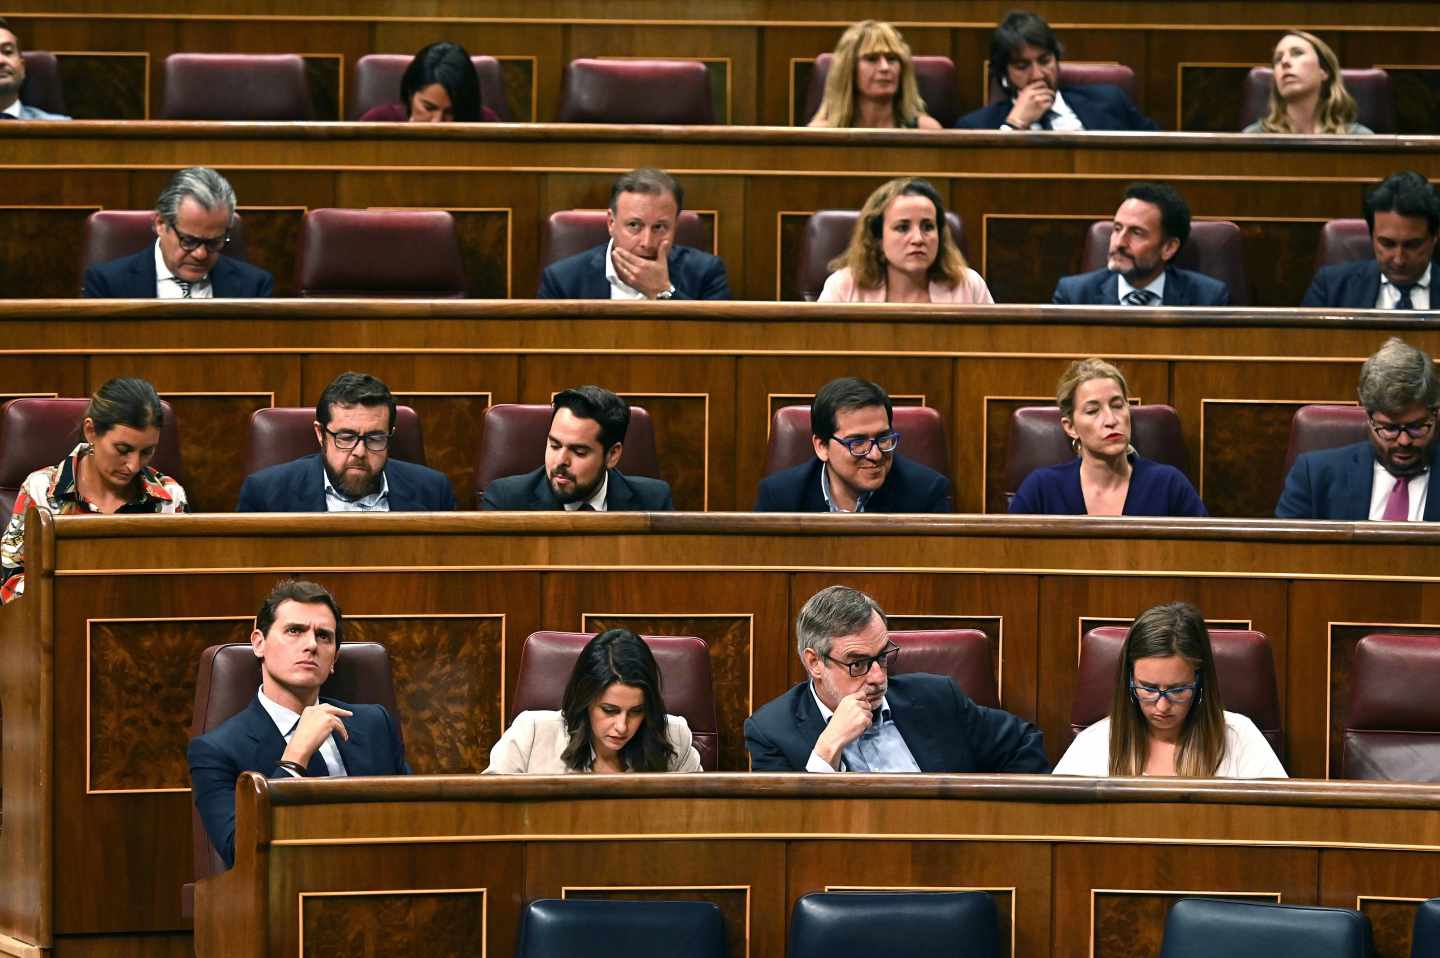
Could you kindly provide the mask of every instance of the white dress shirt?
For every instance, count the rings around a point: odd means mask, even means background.
[[[1377,459],[1373,465],[1374,470],[1369,515],[1369,520],[1382,520],[1388,499],[1396,484],[1396,479]],[[1419,521],[1423,519],[1428,490],[1428,481],[1430,473],[1427,471],[1409,478],[1408,495],[1408,512],[1407,521]]]
[[[1260,779],[1289,777],[1267,740],[1251,719],[1239,713],[1224,711],[1226,744],[1224,756],[1214,774],[1215,778]],[[1052,774],[1097,777],[1109,777],[1109,749],[1110,719],[1106,717],[1080,732],[1055,767]]]
[[[186,298],[182,289],[177,283],[176,277],[171,272],[166,265],[157,239],[154,245],[155,268],[157,283],[157,299],[181,299]],[[189,299],[198,299],[213,298],[213,288],[207,274],[206,278],[192,282]]]
[[[1429,310],[1431,306],[1430,286],[1432,267],[1428,266],[1410,292],[1411,307],[1416,310]],[[1400,300],[1400,290],[1387,279],[1382,270],[1380,288],[1377,296],[1376,309],[1394,309]]]
[[[1162,270],[1158,277],[1147,285],[1138,288],[1148,290],[1157,297],[1153,305],[1158,306],[1163,305],[1163,294],[1165,285],[1166,273]],[[1136,288],[1129,283],[1123,274],[1117,274],[1118,284],[1118,302],[1124,304],[1125,297]]]
[[[328,512],[390,512],[388,497],[388,476],[382,471],[382,484],[379,491],[358,499],[352,499],[343,495],[333,485],[327,471],[322,468],[322,476],[324,484],[326,507]]]
[[[300,715],[287,707],[273,701],[264,694],[263,687],[258,691],[259,702],[275,723],[278,730],[288,745],[300,720]],[[329,769],[331,777],[345,777],[349,775],[341,757],[333,733],[322,742],[319,751]],[[283,769],[293,777],[301,777],[289,769]]]
[[[1055,131],[1083,131],[1085,127],[1079,117],[1065,101],[1061,93],[1057,88],[1055,98],[1049,112],[1051,121],[1050,130]],[[1046,130],[1041,121],[1043,116],[1026,129],[1033,130]],[[1012,130],[1016,128],[1006,125],[1002,125],[1001,130]]]
[[[834,768],[812,749],[805,770],[812,773],[832,773],[852,770],[897,773],[919,773],[920,769],[891,716],[887,698],[882,696],[879,708],[875,710],[873,724],[855,740],[845,746],[842,750],[839,770]],[[809,687],[823,720],[828,724],[833,713],[817,695],[812,681]]]
[[[606,469],[598,488],[588,499],[569,502],[563,504],[564,510],[570,512],[579,511],[583,505],[588,503],[594,511],[599,512],[607,511],[608,480],[608,469]]]
[[[615,269],[613,258],[614,244],[613,238],[607,245],[605,255],[605,276],[610,285],[612,300],[643,300],[648,298],[644,293],[630,286],[620,279]]]
[[[19,120],[21,114],[21,100],[17,97],[10,105],[0,112]]]

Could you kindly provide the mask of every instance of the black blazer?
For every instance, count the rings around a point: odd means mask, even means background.
[[[157,280],[154,264],[154,243],[138,253],[90,267],[85,271],[82,292],[82,298],[157,298]],[[273,295],[273,279],[269,273],[235,258],[221,255],[216,261],[209,275],[215,298],[267,298]]]
[[[187,752],[194,800],[212,844],[228,868],[234,865],[235,789],[240,773],[247,771],[264,772],[269,778],[287,778],[291,775],[276,765],[284,751],[286,742],[256,695],[247,708],[208,733],[190,740]],[[343,721],[349,738],[334,737],[349,776],[402,775],[410,774],[398,728],[387,710],[379,705],[353,705],[330,699],[320,700],[354,713]]]
[[[567,299],[611,299],[611,288],[605,276],[605,255],[608,243],[559,261],[544,269],[537,297]],[[672,246],[668,255],[670,281],[675,289],[674,299],[712,300],[730,300],[731,296],[724,264],[718,257],[690,247]]]
[[[891,676],[886,695],[891,715],[920,770],[926,773],[1010,772],[1017,773],[1047,773],[1052,768],[1044,753],[1043,734],[1037,727],[1005,711],[978,706],[948,677],[921,672]],[[807,681],[797,684],[781,696],[763,706],[745,721],[744,731],[753,771],[802,772],[825,725]]]
[[[542,466],[529,473],[496,479],[484,490],[479,507],[486,510],[514,510],[547,511],[563,510],[564,506],[555,496],[546,476],[546,469]],[[608,475],[606,511],[674,511],[670,487],[663,480],[637,476],[625,476],[617,469],[610,469]]]
[[[951,513],[952,509],[949,480],[939,473],[896,453],[885,483],[873,493],[866,505],[866,513]],[[817,457],[766,477],[759,483],[754,512],[828,512],[827,506],[819,485],[823,463]]]
[[[321,454],[315,453],[295,460],[265,468],[247,477],[242,485],[236,512],[327,512]],[[436,470],[417,464],[390,458],[383,471],[388,480],[390,510],[396,512],[421,511],[452,511],[457,507],[449,478]]]
[[[1300,305],[1306,307],[1348,308],[1374,309],[1378,298],[1381,284],[1381,269],[1376,260],[1361,260],[1324,267],[1316,273]],[[1431,312],[1440,308],[1440,298],[1436,298],[1434,280],[1440,277],[1440,259],[1431,265]]]
[[[1374,479],[1374,452],[1368,439],[1347,446],[1305,453],[1298,457],[1287,476],[1284,489],[1275,509],[1277,518],[1321,519],[1360,521],[1368,520]],[[1423,521],[1440,521],[1440,490],[1432,488],[1427,495]],[[1440,445],[1430,445],[1430,473],[1433,487]]]
[[[1230,306],[1230,294],[1226,283],[1200,273],[1169,266],[1166,270],[1162,306]],[[1119,306],[1119,276],[1107,268],[1086,273],[1060,278],[1051,301],[1056,304]]]
[[[1110,84],[1092,84],[1081,86],[1062,87],[1059,91],[1068,105],[1075,113],[1087,131],[1122,131],[1153,132],[1159,130],[1155,123],[1143,115],[1120,87]],[[961,117],[954,126],[961,129],[999,129],[1013,106],[1013,98],[1007,98]]]

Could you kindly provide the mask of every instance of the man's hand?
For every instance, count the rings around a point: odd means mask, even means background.
[[[325,703],[318,703],[305,709],[287,747],[281,757],[281,761],[291,761],[307,767],[316,751],[333,732],[343,739],[348,740],[348,732],[341,718],[352,716],[353,712]]]
[[[668,253],[671,247],[671,240],[667,238],[660,243],[656,260],[648,260],[615,246],[611,255],[617,274],[622,281],[652,300],[671,286],[668,270]]]
[[[817,741],[814,750],[819,757],[835,768],[839,768],[839,761],[843,748],[864,733],[872,724],[872,711],[865,703],[864,698],[856,692],[841,699],[828,724]]]
[[[1023,130],[1042,119],[1054,104],[1055,92],[1042,80],[1037,80],[1020,89],[1006,121],[1012,127]]]

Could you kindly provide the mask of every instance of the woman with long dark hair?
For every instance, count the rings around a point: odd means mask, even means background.
[[[430,44],[418,51],[402,75],[399,102],[373,107],[359,118],[359,122],[400,122],[423,123],[458,122],[499,122],[499,114],[483,105],[478,75],[468,52],[458,44],[443,41]]]

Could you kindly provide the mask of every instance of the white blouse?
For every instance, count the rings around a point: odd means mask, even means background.
[[[562,756],[570,740],[561,711],[547,710],[522,711],[492,749],[486,774],[567,774],[574,771],[566,766]],[[685,718],[667,714],[667,737],[673,751],[669,772],[698,772],[702,770],[698,750],[692,745],[692,735]]]
[[[1225,711],[1226,735],[1225,753],[1213,777],[1243,779],[1289,778],[1263,734],[1248,717],[1239,713]],[[1108,717],[1081,731],[1054,769],[1053,774],[1099,777],[1109,777],[1109,745],[1110,721]]]

